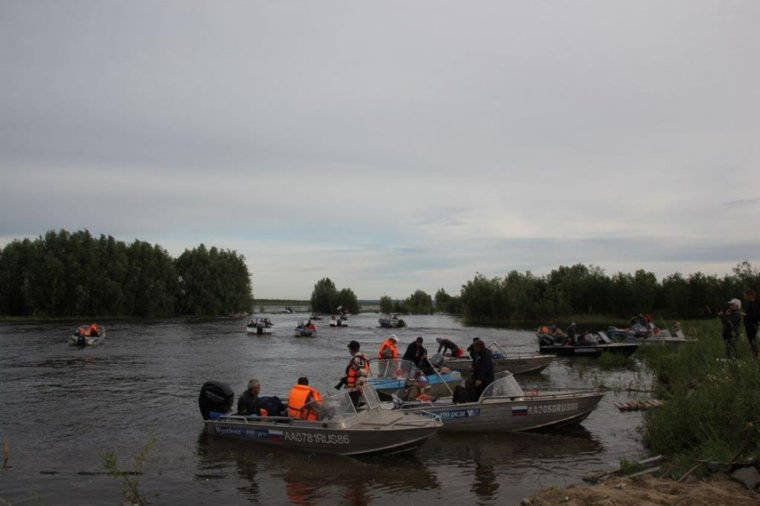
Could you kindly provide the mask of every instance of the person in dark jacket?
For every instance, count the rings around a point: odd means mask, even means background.
[[[722,336],[724,340],[726,349],[726,354],[728,358],[738,358],[738,338],[740,330],[741,318],[741,301],[737,299],[732,299],[729,303],[728,309],[718,312],[718,316],[722,324]]]
[[[403,357],[403,360],[407,360],[413,362],[415,366],[420,367],[420,363],[427,359],[427,350],[423,346],[423,337],[418,337],[415,341],[409,344]]]
[[[475,344],[481,339],[478,337],[474,337],[470,346],[468,346],[467,351],[470,357],[473,361],[473,364],[477,354],[475,350]]]
[[[474,360],[474,369],[472,379],[474,383],[476,397],[479,398],[485,388],[494,381],[494,373],[492,352],[487,348],[482,340],[478,340],[474,345],[476,356]]]
[[[747,289],[744,294],[745,301],[743,317],[744,315],[744,324],[747,338],[749,342],[754,358],[757,360],[758,356],[757,335],[758,331],[758,323],[760,319],[760,305],[756,299],[756,292],[752,289]]]
[[[237,406],[237,411],[239,415],[244,415],[248,416],[255,415],[260,415],[262,406],[259,400],[259,395],[261,388],[260,382],[256,379],[251,379],[248,384],[248,388],[239,398]]]
[[[444,338],[436,338],[436,340],[439,345],[437,352],[439,354],[443,351],[449,351],[451,356],[455,358],[458,358],[464,355],[464,351],[453,342],[451,340]]]

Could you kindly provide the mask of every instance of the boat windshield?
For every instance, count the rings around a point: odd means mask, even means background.
[[[417,376],[416,375],[419,370],[411,361],[399,359],[379,359],[370,361],[371,377],[381,378],[404,379]]]
[[[362,389],[362,393],[364,397],[368,410],[372,410],[380,407],[381,403],[380,399],[375,388],[370,384],[366,384]]]
[[[492,383],[486,387],[481,396],[481,400],[489,398],[500,397],[524,397],[524,392],[515,379],[513,375],[510,374],[502,378],[497,379]]]
[[[356,410],[350,397],[348,392],[344,390],[334,395],[324,398],[320,401],[314,401],[304,406],[304,410],[307,408],[319,413],[319,420],[326,421],[334,421],[338,422],[348,420],[357,416]]]

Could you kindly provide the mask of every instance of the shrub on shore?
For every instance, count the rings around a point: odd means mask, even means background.
[[[647,413],[644,424],[644,439],[654,452],[669,455],[678,468],[702,461],[727,463],[757,453],[760,447],[760,366],[752,357],[745,338],[740,347],[740,360],[726,360],[723,341],[720,336],[720,325],[716,322],[695,322],[686,325],[687,334],[695,337],[697,342],[670,349],[662,347],[641,350],[641,357],[655,374],[657,397],[667,401],[662,407]]]

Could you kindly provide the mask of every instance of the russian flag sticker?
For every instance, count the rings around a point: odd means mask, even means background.
[[[528,413],[528,407],[523,405],[524,406],[513,406],[512,409],[512,416],[526,416]]]

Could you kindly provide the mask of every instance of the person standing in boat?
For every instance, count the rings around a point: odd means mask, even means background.
[[[743,316],[744,316],[744,324],[747,338],[749,342],[754,359],[758,358],[757,336],[758,330],[758,323],[760,319],[760,305],[757,301],[755,291],[752,289],[747,289],[744,294],[745,304]]]
[[[397,336],[393,334],[384,341],[381,345],[378,351],[378,359],[393,360],[398,359],[398,353],[397,346],[398,340]]]
[[[260,382],[256,379],[251,379],[248,384],[248,388],[239,398],[237,406],[237,411],[239,415],[250,416],[256,415],[261,416],[266,416],[267,414],[266,410],[262,408],[261,403],[259,399],[259,395],[261,388]]]
[[[343,386],[348,390],[351,399],[355,407],[358,406],[361,396],[362,389],[365,384],[369,369],[369,360],[367,356],[360,352],[360,345],[357,341],[353,340],[347,345],[351,354],[351,359],[346,369],[346,373],[336,388]]]
[[[472,343],[467,349],[467,351],[470,357],[473,361],[473,365],[476,357],[477,353],[475,349],[475,344],[481,339],[478,337],[474,337],[472,341]]]
[[[445,338],[435,338],[439,345],[437,353],[441,354],[442,350],[447,350],[453,358],[458,358],[464,355],[465,351],[450,340]]]
[[[421,336],[416,338],[416,340],[409,344],[403,357],[403,360],[407,360],[413,362],[418,368],[422,362],[427,359],[427,350],[423,346],[423,339]]]
[[[476,396],[479,398],[483,391],[489,384],[493,382],[495,378],[494,373],[492,352],[487,348],[482,340],[478,340],[474,345],[476,353],[476,357],[474,361],[473,375],[472,378]]]
[[[724,340],[727,358],[738,358],[738,339],[740,331],[741,317],[741,301],[735,298],[728,302],[728,309],[724,310],[718,312],[718,316],[722,324],[722,336]]]

